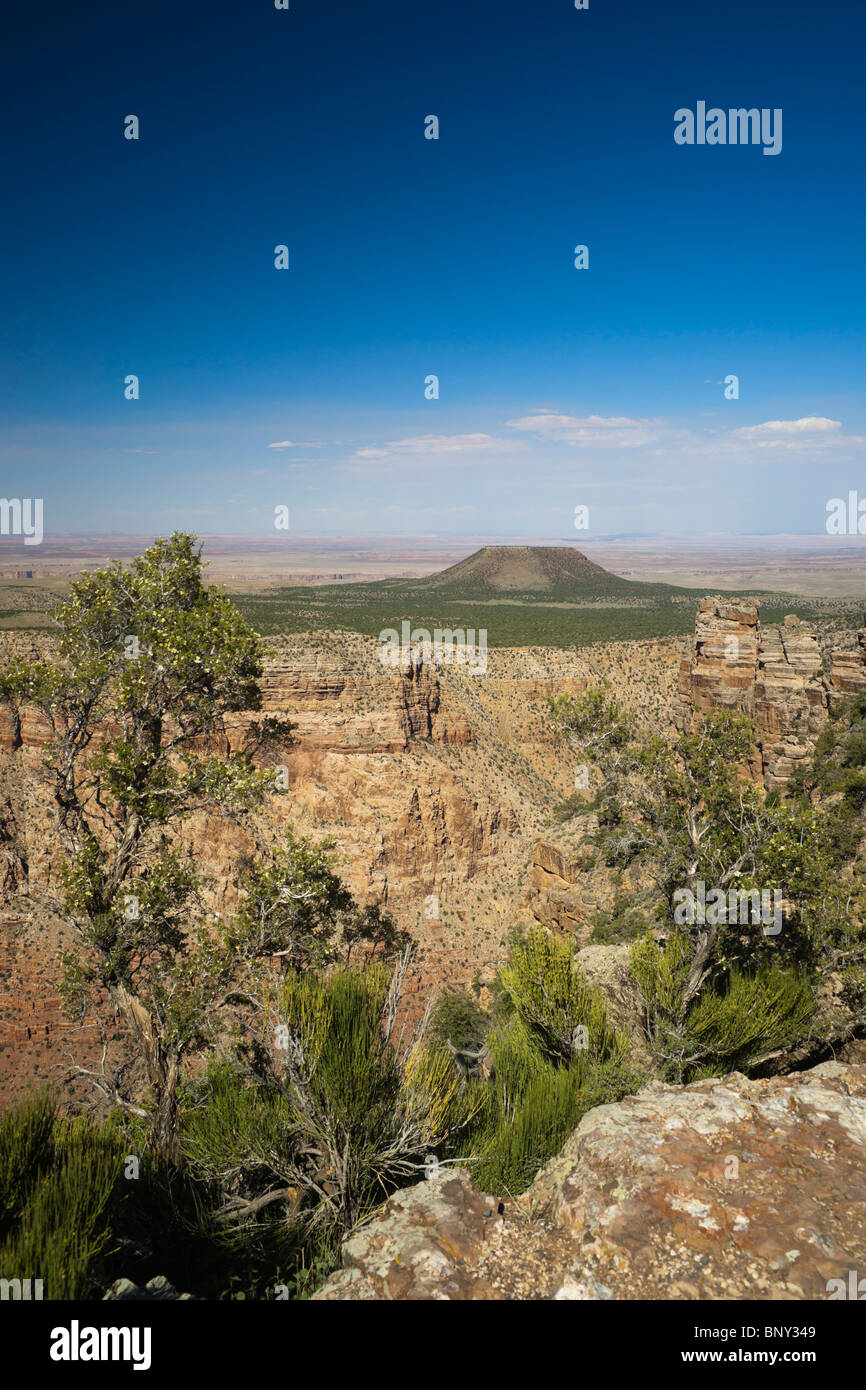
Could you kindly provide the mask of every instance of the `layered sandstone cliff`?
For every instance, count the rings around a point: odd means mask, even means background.
[[[816,738],[828,720],[834,700],[866,690],[866,627],[857,633],[855,648],[831,650],[825,663],[816,633],[794,616],[788,616],[779,627],[761,628],[758,605],[709,597],[699,605],[691,654],[683,660],[680,671],[681,719],[686,724],[698,713],[721,708],[754,719],[757,736],[754,770],[769,790],[783,787],[798,763],[810,756]]]

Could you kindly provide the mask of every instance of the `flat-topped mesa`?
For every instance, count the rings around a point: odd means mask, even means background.
[[[712,597],[703,600],[697,613],[692,654],[681,663],[679,688],[682,701],[682,722],[688,726],[699,713],[721,708],[750,717],[755,723],[757,738],[753,770],[769,790],[785,786],[796,764],[811,756],[815,740],[827,721],[833,700],[866,690],[866,627],[857,633],[857,648],[831,652],[829,677],[824,674],[821,651],[814,630],[790,614],[778,628],[761,629],[757,604]]]

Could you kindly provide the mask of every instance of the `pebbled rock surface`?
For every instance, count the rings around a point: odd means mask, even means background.
[[[393,1197],[378,1217],[344,1246],[345,1269],[330,1278],[315,1296],[320,1299],[535,1299],[550,1300],[663,1299],[822,1300],[828,1298],[828,1281],[866,1273],[866,1066],[833,1062],[791,1076],[751,1081],[737,1073],[680,1087],[653,1082],[635,1096],[590,1112],[524,1195],[499,1214],[497,1200],[476,1191],[467,1173],[456,1170]]]
[[[318,1299],[455,1300],[503,1297],[474,1269],[486,1243],[497,1236],[502,1223],[497,1200],[475,1190],[465,1169],[444,1170],[424,1183],[393,1195],[381,1212],[343,1244],[343,1267],[313,1297]]]

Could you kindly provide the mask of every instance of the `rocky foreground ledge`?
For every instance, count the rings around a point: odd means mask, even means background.
[[[653,1081],[633,1097],[591,1111],[519,1201],[504,1203],[475,1189],[465,1169],[441,1170],[440,1176],[394,1195],[379,1214],[344,1244],[344,1266],[314,1296],[319,1300],[686,1299],[825,1300],[866,1276],[866,1066],[825,1063],[805,1073],[752,1081],[737,1073],[679,1088]]]

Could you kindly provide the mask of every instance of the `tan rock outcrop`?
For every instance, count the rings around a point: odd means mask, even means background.
[[[332,1277],[313,1297],[322,1301],[365,1300],[388,1301],[446,1300],[451,1301],[504,1297],[476,1273],[478,1259],[486,1242],[494,1237],[502,1221],[497,1202],[474,1188],[465,1170],[444,1168],[424,1184],[396,1193],[382,1212],[343,1244],[343,1269]]]
[[[768,789],[784,787],[797,762],[809,756],[817,736],[827,721],[829,708],[828,686],[823,677],[820,651],[815,635],[795,617],[788,617],[779,629],[771,629],[761,635],[755,679],[754,712],[759,735],[764,781]]]
[[[680,690],[691,710],[701,711],[722,708],[751,717],[754,713],[754,688],[758,649],[759,618],[757,606],[707,598],[702,601],[696,617],[693,651],[691,658],[684,659],[680,673]]]
[[[543,1169],[526,1195],[526,1205],[582,1238],[582,1263],[573,1276],[578,1284],[604,1283],[616,1297],[659,1296],[758,1298],[826,1298],[828,1281],[846,1276],[866,1260],[866,1067],[826,1063],[807,1072],[760,1082],[736,1074],[679,1087],[652,1082],[635,1097],[589,1112],[558,1156]]]
[[[810,756],[815,740],[828,720],[832,698],[866,690],[866,628],[859,633],[856,649],[830,652],[830,672],[826,675],[816,633],[794,616],[788,616],[778,628],[761,629],[758,605],[709,597],[702,601],[697,615],[692,652],[680,665],[680,688],[683,723],[688,723],[698,713],[721,708],[754,719],[757,739],[752,771],[769,790],[784,787],[796,765]]]
[[[866,691],[866,628],[861,628],[856,635],[856,646],[851,650],[838,650],[831,653],[830,683],[832,695],[844,697]]]
[[[531,849],[529,881],[524,903],[534,919],[544,927],[571,935],[580,946],[590,938],[592,914],[600,907],[610,905],[613,899],[613,888],[608,875],[589,872],[585,866],[587,855],[574,849],[574,830],[567,827],[561,830],[547,832],[535,841]],[[597,826],[595,816],[582,818],[581,826],[584,834]]]
[[[573,935],[579,939],[587,934],[587,908],[583,899],[579,857],[567,847],[561,847],[544,838],[536,840],[532,848],[530,863],[530,883],[526,902],[536,920],[546,926]]]
[[[437,1300],[536,1299],[562,1301],[654,1299],[809,1300],[848,1296],[851,1272],[866,1269],[866,1066],[826,1063],[807,1072],[757,1082],[736,1074],[679,1087],[652,1081],[635,1096],[592,1110],[515,1205],[477,1191],[466,1172],[454,1171],[391,1197],[379,1216],[344,1246],[344,1269],[325,1282],[316,1299]]]

